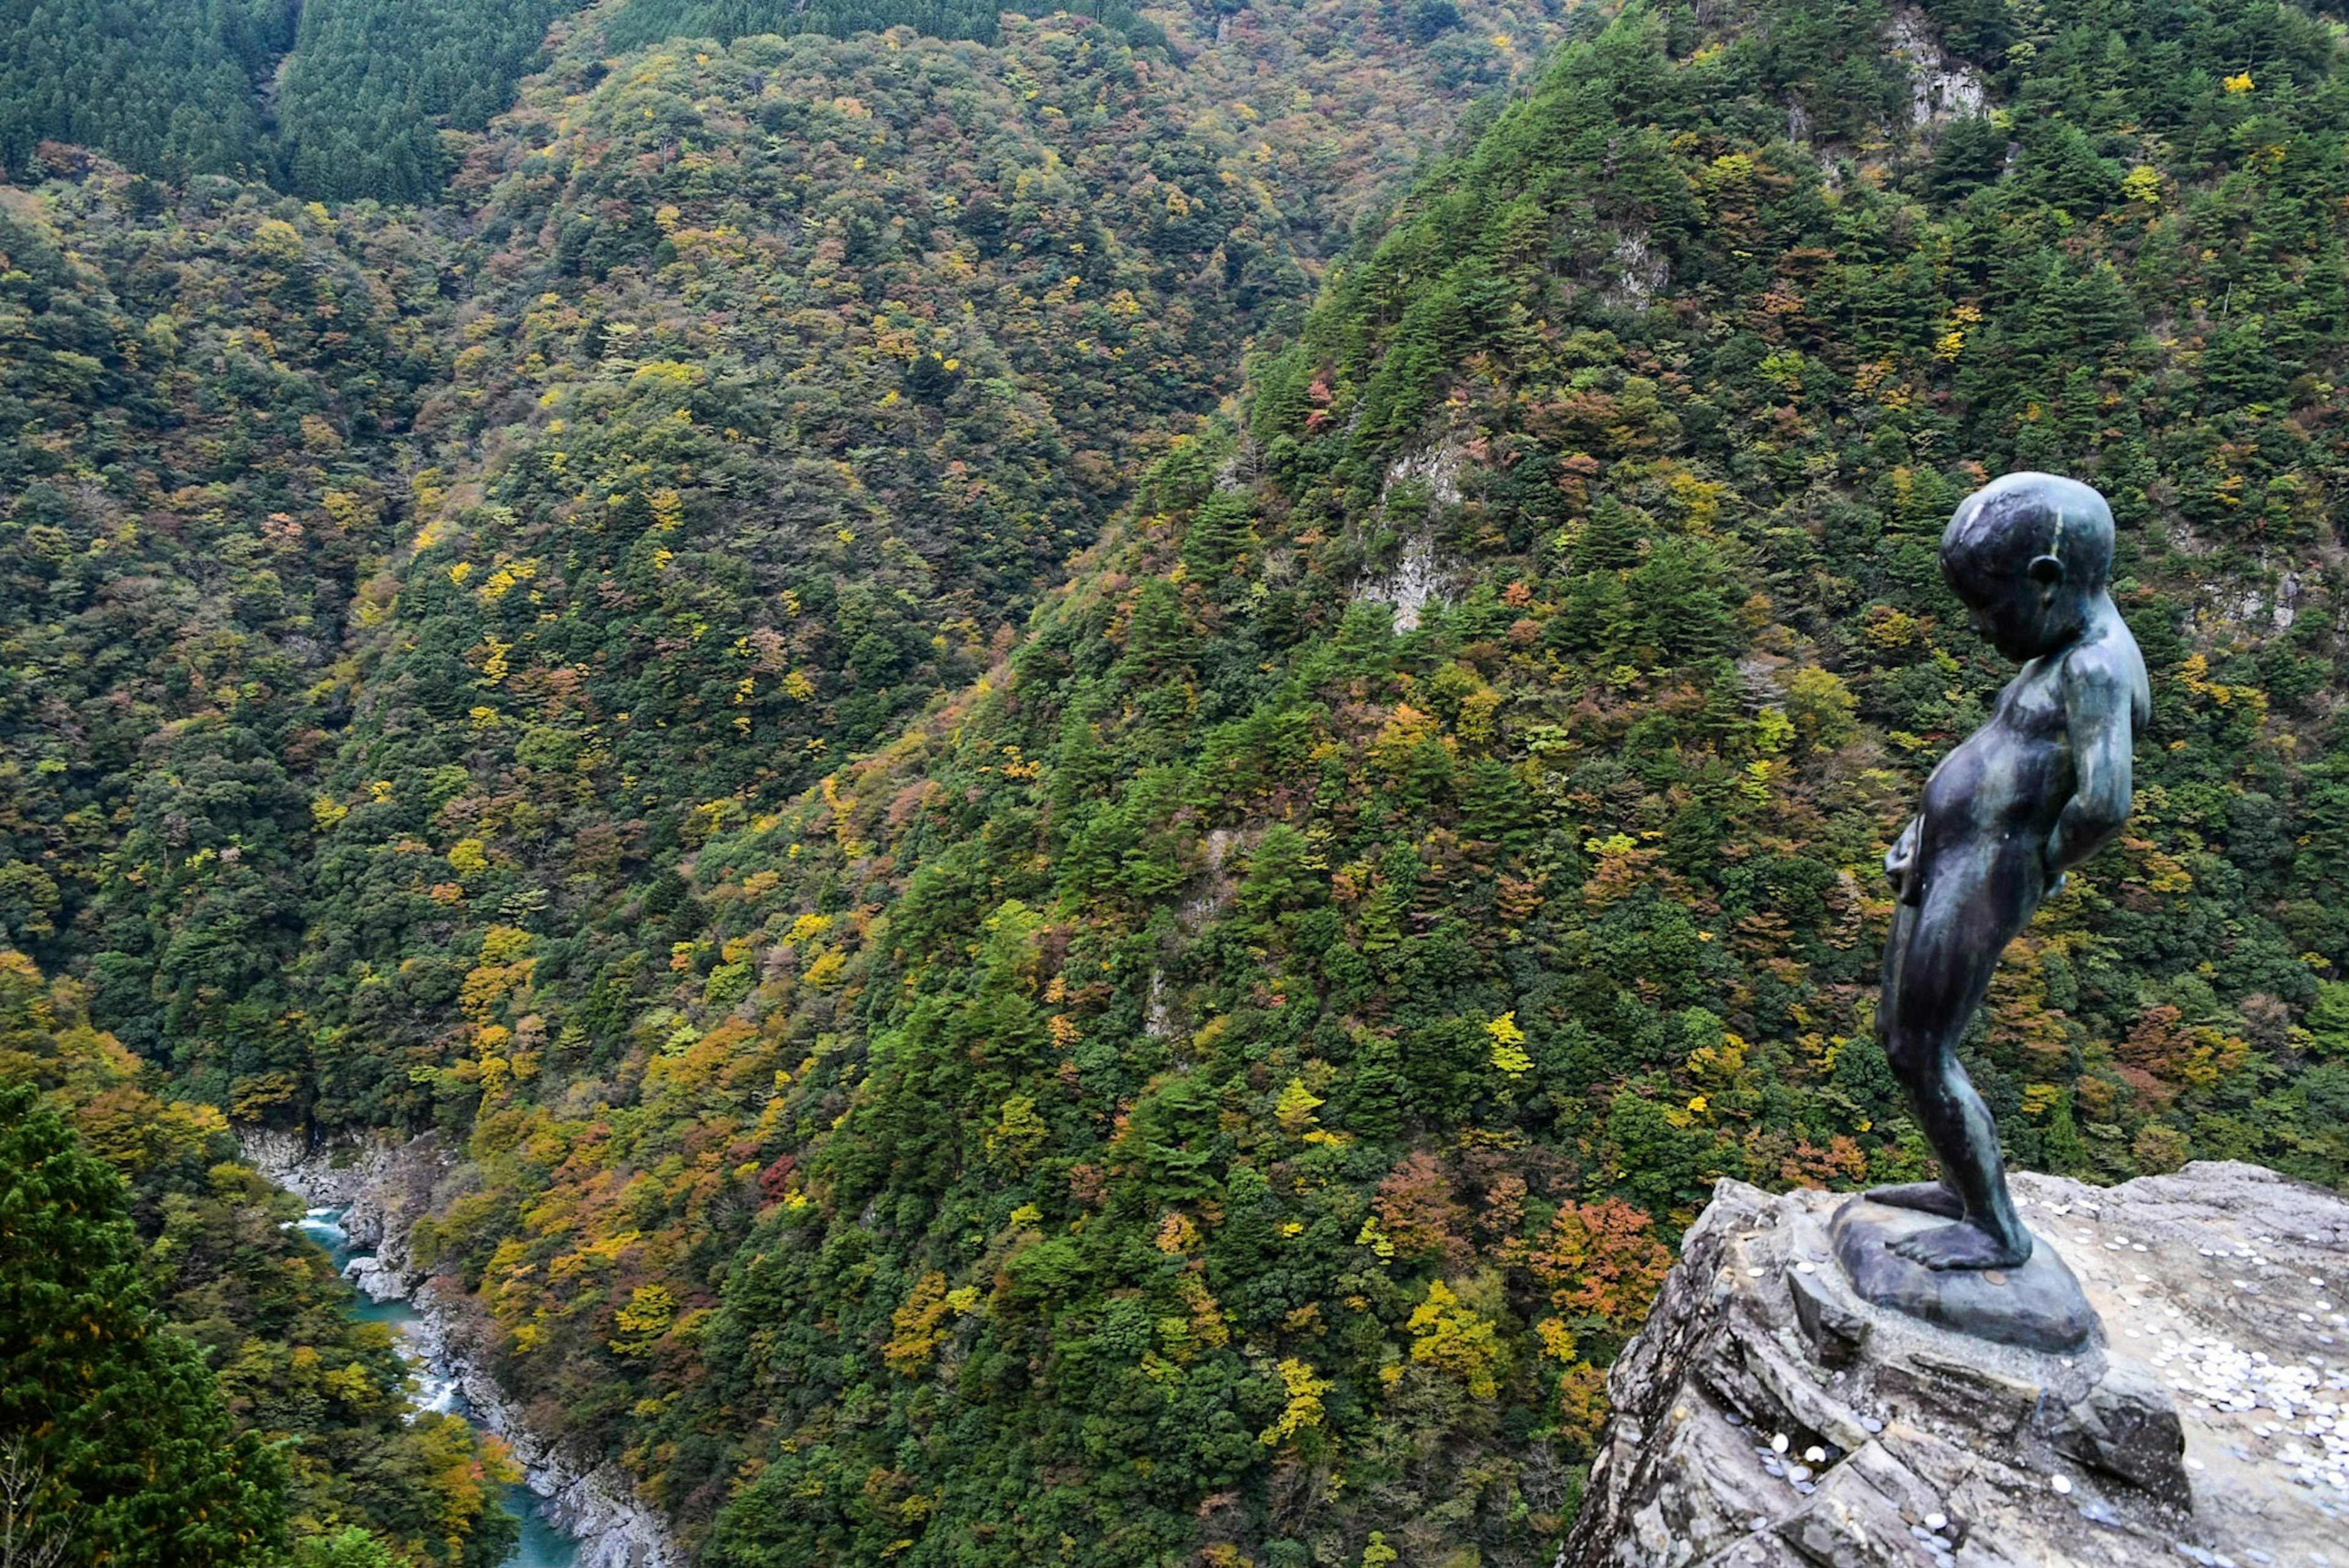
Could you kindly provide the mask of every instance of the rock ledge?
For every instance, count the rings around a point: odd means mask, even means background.
[[[2103,1339],[2064,1357],[1967,1338],[1859,1301],[1836,1262],[1827,1225],[1843,1195],[1804,1191],[1774,1198],[1743,1183],[1722,1182],[1645,1324],[1609,1375],[1614,1415],[1559,1568],[1853,1568],[1933,1563],[1975,1568],[2123,1568],[2168,1561],[2237,1568],[2349,1568],[2349,1199],[2247,1165],[2218,1162],[2107,1189],[2025,1174],[2013,1180],[2027,1222],[2078,1278],[2104,1323]]]

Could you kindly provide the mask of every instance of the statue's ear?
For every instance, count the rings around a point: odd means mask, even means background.
[[[2044,587],[2054,587],[2061,586],[2066,575],[2064,564],[2056,556],[2042,555],[2032,559],[2027,568],[2028,575],[2033,582]]]

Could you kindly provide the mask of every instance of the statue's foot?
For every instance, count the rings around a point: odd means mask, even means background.
[[[1884,1186],[1868,1189],[1862,1195],[1868,1200],[1893,1207],[1925,1212],[1953,1220],[1963,1217],[1963,1202],[1955,1192],[1943,1184],[1937,1181]]]
[[[1935,1271],[1981,1270],[2016,1267],[2030,1260],[2033,1242],[2026,1232],[2013,1240],[2002,1238],[1974,1223],[1962,1220],[1886,1242],[1892,1251]]]

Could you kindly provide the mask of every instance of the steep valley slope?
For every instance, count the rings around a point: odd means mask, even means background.
[[[389,1341],[348,1323],[275,1198],[239,1165],[221,1109],[250,1127],[469,1124],[477,1071],[446,1049],[466,971],[429,961],[510,921],[574,929],[656,888],[698,805],[724,793],[786,794],[936,691],[965,681],[1130,483],[1133,458],[1195,423],[1233,384],[1248,335],[1298,308],[1320,258],[1473,99],[1528,67],[1558,23],[1537,7],[1435,5],[1392,16],[1317,4],[1167,16],[1172,38],[1142,49],[1084,17],[990,25],[988,47],[917,36],[751,38],[605,52],[598,31],[560,27],[518,114],[478,132],[479,110],[447,114],[416,192],[458,176],[440,204],[314,203],[201,171],[266,161],[141,144],[160,69],[202,99],[217,60],[200,47],[122,51],[96,7],[51,8],[0,47],[0,154],[28,183],[0,189],[0,919],[11,946],[0,1070],[41,1090],[128,1186],[88,1199],[155,1302],[114,1308],[202,1342],[219,1398],[189,1404],[182,1432],[43,1423],[41,1345],[0,1346],[41,1446],[7,1451],[6,1530],[79,1492],[72,1551],[178,1563],[262,1561],[289,1536],[303,1564],[500,1561],[512,1530],[494,1496],[505,1460],[454,1421],[409,1421]],[[373,91],[419,63],[448,83],[451,43],[530,22],[527,5],[436,11],[450,31],[347,99],[309,98],[337,162],[301,192],[360,193],[413,143],[369,124]],[[11,1201],[44,1203],[94,1179],[26,1101],[9,1099]],[[586,706],[501,732],[495,607],[514,584],[529,703],[566,688]],[[124,1521],[192,1511],[179,1466],[230,1419],[258,1443],[217,1477],[207,1523],[179,1534]],[[451,783],[467,766],[539,790],[554,825],[520,855],[512,820]],[[303,37],[365,44],[382,7],[313,5]],[[25,133],[69,86],[97,151]],[[170,118],[198,142],[240,115],[233,83],[200,115]],[[278,24],[163,6],[143,26]],[[638,706],[650,747],[594,732]],[[76,1288],[45,1252],[23,1288]],[[714,666],[698,646],[711,621],[729,628]]]
[[[791,808],[746,800],[625,916],[638,966],[602,971],[585,1010],[562,939],[514,926],[471,971],[481,1194],[432,1230],[440,1266],[480,1286],[524,1386],[607,1429],[672,1507],[716,1497],[708,1561],[1417,1561],[1546,1559],[1598,1422],[1598,1370],[1642,1312],[1673,1236],[1717,1176],[1839,1183],[1917,1172],[1922,1155],[1866,1025],[1884,844],[1927,766],[2004,678],[1945,606],[1932,548],[1964,488],[2009,465],[2060,467],[2102,483],[2124,519],[2120,589],[2160,687],[2132,835],[2059,899],[2003,971],[1974,1061],[2023,1163],[2107,1179],[2220,1153],[2341,1181],[2340,764],[2329,753],[2338,667],[2342,158],[2337,46],[2323,23],[2284,7],[2201,12],[2192,31],[2125,7],[2079,24],[1784,5],[1731,29],[1672,10],[1627,12],[1415,191],[1384,240],[1340,269],[1294,347],[1258,364],[1245,421],[1160,459],[1126,514],[986,679]],[[1982,94],[1997,119],[1919,108],[1896,38]]]
[[[1923,1158],[1867,1024],[1886,896],[1873,867],[1925,771],[2003,680],[1940,587],[1933,546],[1958,496],[2006,467],[2056,468],[2103,487],[2122,523],[2116,592],[2156,672],[2137,818],[2009,955],[1971,1058],[2020,1163],[2102,1180],[2234,1157],[2338,1186],[2349,1178],[2349,787],[2338,749],[2349,327],[2349,92],[2338,30],[2296,5],[1774,0],[1738,15],[1660,3],[1590,18],[1508,106],[1433,161],[1383,223],[1361,222],[1406,99],[1323,69],[1361,14],[1255,8],[1191,36],[1272,40],[1188,66],[1224,102],[1091,21],[1007,21],[995,46],[899,34],[653,47],[610,61],[565,44],[455,176],[470,214],[326,209],[83,166],[6,209],[8,327],[45,345],[10,392],[9,582],[9,929],[126,1044],[242,1120],[463,1139],[476,1184],[413,1243],[484,1315],[507,1382],[546,1427],[620,1460],[711,1563],[1535,1563],[1555,1553],[1603,1414],[1599,1382],[1716,1177],[1781,1186],[1914,1175]],[[149,304],[160,265],[217,282],[201,317]],[[1437,87],[1457,40],[1392,78]],[[347,336],[387,345],[356,379]]]

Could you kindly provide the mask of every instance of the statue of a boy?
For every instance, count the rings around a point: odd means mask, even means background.
[[[1886,954],[1878,1036],[1943,1170],[1941,1181],[1878,1189],[1868,1198],[1952,1220],[1889,1242],[1895,1251],[1933,1270],[2010,1269],[2030,1259],[2033,1244],[2009,1196],[1995,1124],[1955,1054],[2004,950],[2066,873],[2117,834],[2132,805],[2132,741],[2151,710],[2143,657],[2107,592],[2115,529],[2106,502],[2085,483],[2024,472],[2002,477],[1961,503],[1940,546],[1943,576],[1969,609],[1972,626],[2005,656],[2025,661],[1985,723],[1939,764],[1927,784],[1920,810],[1885,858],[1899,900]]]

